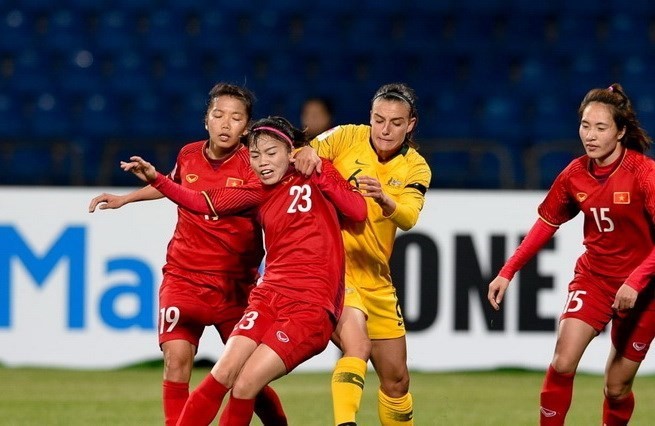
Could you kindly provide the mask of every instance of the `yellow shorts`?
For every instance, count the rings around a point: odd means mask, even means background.
[[[388,339],[401,337],[406,334],[403,318],[394,287],[392,285],[373,289],[366,289],[356,287],[350,284],[346,284],[345,298],[344,305],[361,310],[367,317],[367,326],[370,339]]]

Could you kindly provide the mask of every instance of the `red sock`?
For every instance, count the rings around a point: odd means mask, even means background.
[[[276,393],[270,386],[265,386],[256,397],[255,400],[254,412],[262,422],[264,426],[287,426],[288,422],[278,395]]]
[[[559,426],[564,425],[564,421],[572,400],[573,384],[575,373],[565,373],[567,374],[558,373],[550,364],[542,387],[540,402],[540,426]]]
[[[616,399],[605,397],[603,408],[603,426],[624,426],[628,424],[634,409],[635,403],[633,391],[631,392],[625,397],[620,399]]]
[[[230,396],[229,400],[219,420],[219,426],[249,426],[254,411],[255,399],[240,399]]]
[[[217,381],[210,373],[190,395],[178,420],[177,426],[194,426],[209,425],[216,416],[220,408],[223,399],[229,389]]]
[[[163,382],[163,406],[166,426],[175,426],[182,411],[189,395],[189,384],[187,383],[173,382],[165,380]]]

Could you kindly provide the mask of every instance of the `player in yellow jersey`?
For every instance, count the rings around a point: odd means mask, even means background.
[[[409,377],[404,323],[391,279],[389,263],[397,229],[408,230],[414,226],[424,203],[424,197],[431,179],[431,171],[425,160],[417,151],[412,136],[418,120],[413,89],[399,83],[383,85],[373,97],[369,125],[343,125],[324,132],[311,141],[311,147],[301,149],[296,155],[296,168],[307,175],[319,164],[318,156],[328,158],[345,178],[358,185],[367,199],[368,217],[364,223],[345,224],[342,231],[346,256],[346,293],[344,310],[333,337],[334,342],[341,348],[343,355],[336,365],[332,377],[332,390],[335,424],[340,426],[355,425],[363,389],[367,363],[370,358],[379,378],[378,411],[381,425],[413,425],[413,405],[409,387]]]

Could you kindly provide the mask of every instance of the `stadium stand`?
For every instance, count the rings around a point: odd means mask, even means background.
[[[207,91],[217,80],[246,85],[256,93],[255,117],[272,114],[297,117],[300,103],[309,93],[328,93],[334,100],[336,122],[367,123],[367,108],[374,89],[383,83],[401,79],[416,88],[421,121],[416,136],[434,170],[434,188],[547,188],[557,172],[580,148],[576,138],[578,105],[586,90],[619,81],[631,96],[645,128],[655,134],[655,82],[649,72],[655,64],[655,5],[647,0],[556,0],[545,2],[530,0],[419,0],[303,1],[297,0],[263,1],[102,0],[90,2],[82,0],[10,0],[0,3],[0,185],[135,185],[117,167],[118,161],[137,147],[170,167],[175,146],[204,137],[202,122]],[[11,165],[23,160],[28,170]]]

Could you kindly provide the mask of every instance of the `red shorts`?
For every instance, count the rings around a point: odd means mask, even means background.
[[[234,326],[242,316],[247,303],[248,294],[253,285],[248,285],[225,276],[209,275],[169,269],[164,272],[163,281],[159,291],[159,314],[158,318],[159,344],[172,340],[184,340],[198,346],[200,338],[206,326],[214,326],[225,343]]]
[[[324,307],[289,298],[273,289],[257,287],[251,291],[250,302],[242,318],[234,328],[232,335],[241,335],[268,346],[283,360],[288,373],[303,362],[320,353],[325,349],[335,328],[335,324],[329,312]]]
[[[599,277],[583,272],[576,272],[574,279],[569,285],[569,293],[566,305],[560,319],[569,318],[578,318],[591,326],[598,332],[603,331],[607,324],[611,322],[611,338],[614,346],[620,355],[632,361],[639,362],[643,361],[647,353],[651,342],[655,336],[655,300],[652,285],[639,295],[635,308],[616,312],[612,307],[616,292],[624,281]]]

